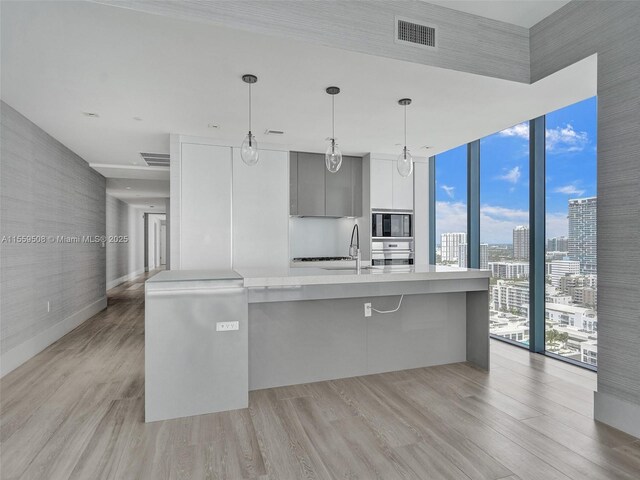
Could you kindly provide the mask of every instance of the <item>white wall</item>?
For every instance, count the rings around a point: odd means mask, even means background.
[[[106,241],[106,275],[107,289],[113,288],[121,283],[132,279],[144,272],[144,225],[143,212],[114,197],[106,195],[106,230],[107,240],[112,236],[116,237],[127,236],[128,242]]]
[[[424,162],[416,162],[414,165],[414,240],[415,256],[414,261],[416,265],[428,264],[429,246],[429,181],[428,174],[429,166],[428,161]]]

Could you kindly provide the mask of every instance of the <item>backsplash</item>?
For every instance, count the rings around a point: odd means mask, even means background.
[[[310,217],[291,217],[289,221],[290,253],[290,258],[311,257],[347,256],[349,252],[349,245],[353,226],[357,220],[353,218],[332,218]],[[366,237],[366,232],[360,231],[361,244]]]

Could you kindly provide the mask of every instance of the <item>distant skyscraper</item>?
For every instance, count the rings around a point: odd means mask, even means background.
[[[568,238],[563,236],[556,238],[556,251],[567,252],[568,252]]]
[[[489,257],[488,252],[488,244],[480,244],[480,269],[484,270],[488,270],[489,268],[488,261]]]
[[[568,238],[564,236],[557,237],[551,238],[547,240],[547,252],[568,252]]]
[[[529,260],[529,226],[518,226],[513,229],[513,239],[514,259],[519,260]]]
[[[467,266],[467,244],[465,243],[461,243],[458,247],[458,266],[461,267],[466,268]]]
[[[480,244],[480,269],[485,270],[489,270],[488,253],[488,244]],[[467,243],[461,243],[458,248],[458,266],[466,268],[468,266],[467,259]]]
[[[462,232],[461,233],[455,232],[441,233],[441,261],[444,263],[458,262],[458,257],[459,245],[466,242],[466,233]]]
[[[597,257],[596,244],[597,224],[597,197],[588,197],[590,198],[572,199],[568,201],[568,225],[569,229],[568,246],[568,255],[571,260],[575,260],[580,262],[581,273],[588,274],[593,274],[597,273]]]

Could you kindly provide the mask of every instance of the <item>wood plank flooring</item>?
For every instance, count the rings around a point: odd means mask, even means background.
[[[640,476],[640,440],[592,420],[596,374],[492,340],[492,372],[486,373],[464,363],[250,392],[249,409],[143,424],[144,392],[144,289],[139,286],[144,277],[111,290],[109,307],[0,380],[0,479],[211,479],[232,480],[255,479],[382,479],[487,480],[614,479],[637,480]]]

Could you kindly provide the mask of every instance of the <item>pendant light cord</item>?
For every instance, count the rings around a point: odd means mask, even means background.
[[[407,106],[405,103],[404,108],[404,140],[403,157],[406,161],[407,155],[407,145],[406,147],[407,141],[407,137],[406,118]]]
[[[249,132],[251,132],[251,117],[252,113],[251,102],[252,101],[251,94],[251,83],[249,83]]]
[[[332,95],[332,139],[335,143],[335,95]]]

